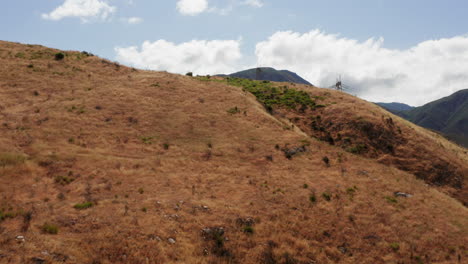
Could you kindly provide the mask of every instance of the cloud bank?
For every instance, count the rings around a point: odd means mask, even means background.
[[[116,11],[116,7],[109,5],[106,0],[65,0],[63,4],[59,6],[48,14],[42,14],[41,16],[43,19],[57,21],[67,17],[75,17],[79,18],[84,22],[88,22],[92,19],[99,19],[106,20],[110,15]]]
[[[384,48],[384,38],[372,38],[365,41],[360,41],[326,33],[318,30],[314,30],[306,33],[287,31],[276,32],[265,40],[256,44],[255,55],[257,66],[291,70],[297,73],[315,85],[323,87],[331,87],[336,81],[337,77],[341,75],[345,85],[351,87],[348,92],[370,101],[379,102],[401,102],[416,106],[450,95],[454,92],[468,87],[468,36],[458,36],[451,38],[424,41],[410,48],[401,50]],[[117,60],[140,68],[166,71],[183,74],[191,70],[196,74],[206,74],[229,73],[249,68],[250,65],[243,65],[239,62],[242,57],[239,40],[198,40],[177,44],[163,40],[153,42],[145,41],[140,48],[136,46],[116,48]]]
[[[140,68],[165,71],[184,74],[188,72],[192,72],[203,75],[224,72],[229,72],[239,69],[238,62],[242,56],[240,50],[241,40],[211,40],[213,41],[198,40],[177,44],[163,40],[159,40],[154,42],[145,41],[139,49],[137,46],[115,48],[118,61]]]
[[[278,32],[256,45],[256,53],[258,66],[270,66],[282,69],[292,70],[318,86],[328,87],[334,84],[337,77],[341,74],[343,78],[343,82],[352,88],[351,93],[371,101],[382,101],[387,102],[396,101],[418,105],[443,97],[468,86],[468,36],[459,36],[447,39],[431,40],[422,42],[415,46],[405,50],[389,49],[383,47],[384,42],[383,38],[376,39],[372,38],[362,42],[332,34],[327,34],[318,30],[302,34],[290,31]]]
[[[241,3],[244,5],[248,5],[254,7],[260,8],[261,7],[264,5],[263,1],[259,0],[246,0]]]
[[[195,16],[207,10],[208,8],[208,1],[206,0],[179,0],[176,5],[178,11],[183,15]]]

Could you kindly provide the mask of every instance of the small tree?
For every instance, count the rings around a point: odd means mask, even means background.
[[[188,72],[187,74],[186,72],[186,76],[188,76],[192,77],[193,75],[193,73],[192,72]]]

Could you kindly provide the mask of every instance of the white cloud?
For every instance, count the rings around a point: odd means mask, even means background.
[[[110,15],[116,11],[116,7],[109,5],[106,0],[65,0],[63,4],[59,6],[48,14],[42,14],[42,18],[48,20],[52,20],[57,21],[67,17],[76,17],[80,18],[84,22],[88,22],[94,18],[103,19],[107,19]]]
[[[383,48],[384,38],[375,39],[371,38],[363,42],[315,30],[310,32],[302,34],[289,31],[274,33],[268,40],[261,42],[256,45],[257,62],[259,66],[270,66],[294,71],[316,85],[326,87],[333,85],[337,77],[342,74],[344,83],[353,88],[351,92],[368,100],[388,102],[395,101],[418,105],[443,97],[468,86],[468,36],[459,36],[447,39],[430,40],[422,42],[411,48],[403,50]]]
[[[263,6],[264,5],[263,1],[259,0],[246,0],[242,2],[242,4],[251,6],[259,8]]]
[[[205,11],[207,11],[208,7],[208,1],[206,0],[179,0],[176,5],[177,6],[177,10],[183,15],[187,15],[194,16],[199,14]]]
[[[128,17],[130,18],[126,18],[124,19],[126,23],[131,24],[139,24],[143,22],[143,19],[139,17]]]
[[[127,47],[119,47],[115,48],[118,61],[140,68],[173,72],[183,74],[190,71],[196,74],[211,74],[216,73],[231,72],[238,68],[237,63],[242,56],[240,50],[241,40],[214,40],[210,41],[202,40],[193,40],[185,43],[177,44],[163,40],[159,40],[154,42],[145,41],[140,48],[135,46]]]

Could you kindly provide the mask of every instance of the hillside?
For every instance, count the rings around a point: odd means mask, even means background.
[[[468,155],[466,151],[438,135],[391,114],[375,105],[338,91],[297,84],[215,77],[194,77],[133,69],[97,57],[85,52],[61,51],[34,45],[0,42],[0,263],[338,263],[465,263],[468,258],[468,221],[467,196]]]
[[[242,78],[254,80],[265,80],[279,82],[288,82],[300,84],[313,85],[295,73],[290,71],[284,70],[277,70],[273,68],[267,67],[259,67],[238,72],[227,75],[219,75],[226,77],[226,76],[238,78]]]
[[[429,103],[420,107],[415,108],[409,111],[399,112],[398,114],[412,122],[423,127],[438,131],[445,135],[450,139],[458,143],[463,146],[468,147],[468,88],[457,92],[451,95]]]
[[[376,104],[384,108],[393,113],[397,113],[401,111],[407,111],[412,109],[415,108],[406,104],[393,102],[394,103],[382,103],[380,102]]]

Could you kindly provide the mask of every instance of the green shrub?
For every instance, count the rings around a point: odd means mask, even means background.
[[[69,184],[74,181],[74,178],[73,178],[66,176],[56,176],[54,180],[55,182],[56,183],[61,185],[65,185]]]
[[[327,165],[325,166],[330,166],[330,163],[328,162],[330,162],[328,157],[326,156],[322,158],[322,161]]]
[[[332,197],[330,193],[326,192],[324,192],[323,194],[322,192],[322,197],[327,201],[331,201],[331,197]]]
[[[192,72],[188,72],[187,71],[186,76],[188,76],[192,77],[193,75],[193,73]]]
[[[308,188],[308,184],[303,184],[303,188],[306,189]]]
[[[86,202],[84,203],[75,204],[74,207],[74,208],[80,210],[87,209],[93,206],[94,204],[91,202]]]
[[[248,234],[252,234],[254,233],[254,229],[251,225],[247,225],[243,227],[243,232]]]
[[[315,203],[317,199],[316,198],[315,194],[311,194],[309,197],[309,201],[313,203]]]
[[[43,233],[52,234],[58,234],[58,226],[57,226],[53,224],[45,223],[46,224],[42,225],[41,229]]]
[[[55,60],[60,61],[58,60],[62,60],[66,57],[65,56],[63,53],[59,52],[58,54],[57,52],[54,56]]]

